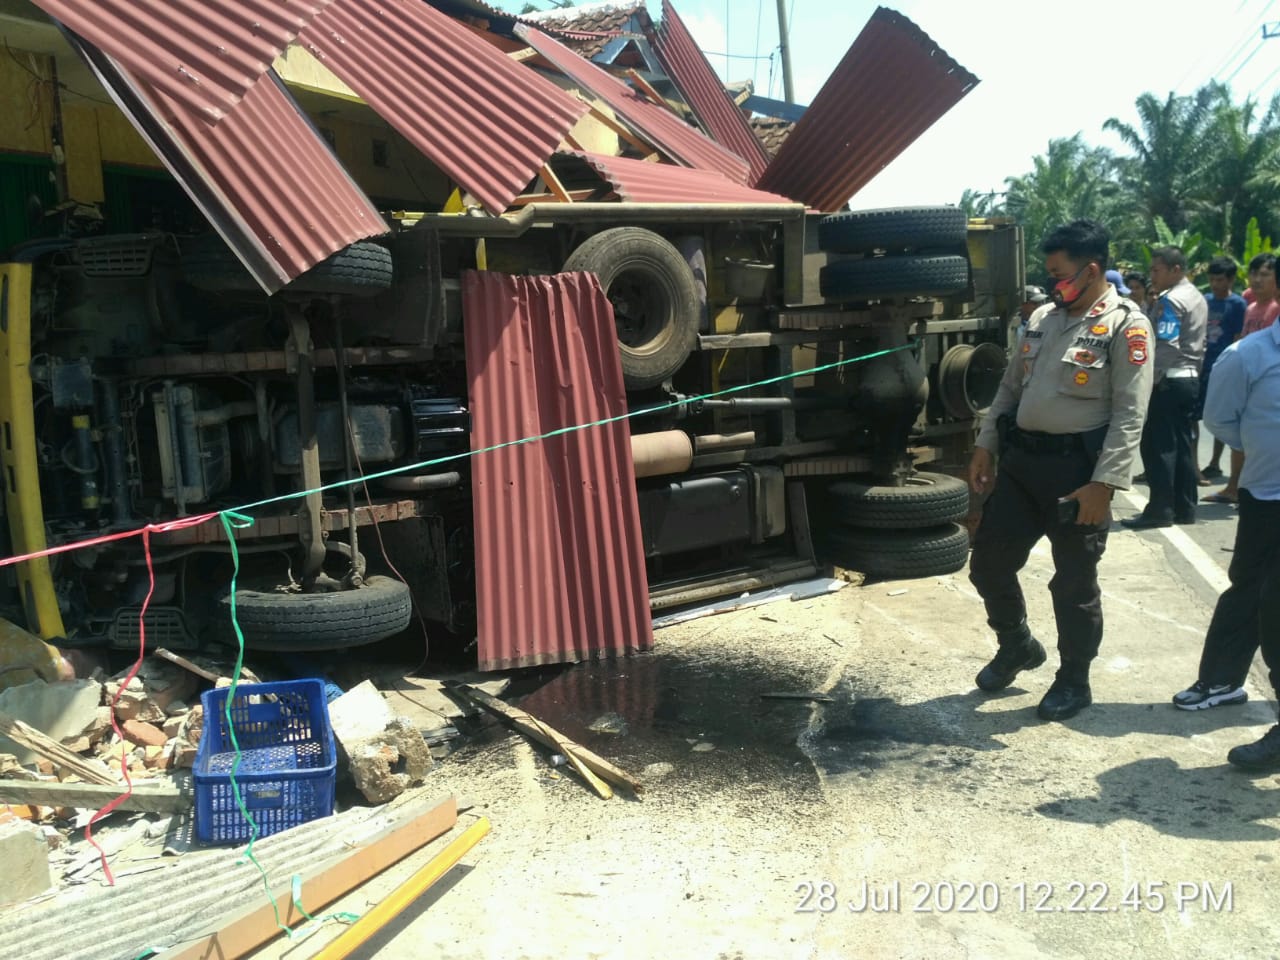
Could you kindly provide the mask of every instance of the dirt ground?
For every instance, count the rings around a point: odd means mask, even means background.
[[[422,792],[425,800],[453,791],[469,810],[459,818],[458,832],[483,814],[494,830],[456,870],[358,955],[385,958],[555,958],[1098,957],[1122,948],[1127,957],[1280,957],[1280,899],[1274,873],[1280,827],[1280,778],[1243,776],[1224,762],[1229,747],[1258,737],[1276,718],[1258,667],[1248,704],[1192,714],[1172,709],[1168,697],[1194,679],[1212,592],[1171,561],[1165,537],[1118,532],[1103,563],[1107,635],[1093,674],[1094,706],[1064,725],[1040,722],[1034,708],[1051,680],[1055,658],[999,696],[980,695],[971,679],[994,650],[977,597],[964,575],[850,588],[823,599],[744,610],[661,630],[652,656],[562,672],[522,701],[524,707],[640,776],[648,786],[644,799],[600,800],[525,740],[501,729],[443,762]],[[1054,642],[1047,583],[1052,571],[1043,543],[1024,575],[1036,632]],[[381,877],[343,905],[360,913],[439,849],[444,839]],[[830,703],[762,699],[761,693],[814,691],[830,695]],[[316,947],[274,947],[262,956],[307,956]]]

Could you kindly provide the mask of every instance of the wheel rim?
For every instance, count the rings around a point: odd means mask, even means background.
[[[619,344],[634,354],[642,355],[654,352],[670,337],[670,298],[662,282],[651,273],[635,269],[623,269],[610,284],[607,296],[614,310],[616,333]]]

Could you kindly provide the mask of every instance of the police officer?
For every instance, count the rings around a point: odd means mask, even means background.
[[[1061,665],[1037,712],[1047,721],[1070,718],[1092,702],[1088,673],[1104,632],[1096,567],[1105,549],[1112,493],[1129,485],[1152,383],[1152,329],[1144,314],[1105,280],[1110,236],[1097,221],[1079,220],[1053,230],[1042,244],[1052,300],[1031,316],[979,435],[970,466],[970,484],[977,494],[994,491],[986,504],[971,555],[970,578],[983,599],[999,651],[977,676],[977,687],[989,692],[1006,688],[1019,672],[1043,665],[1047,653],[1028,628],[1025,601],[1017,576],[1041,535],[1049,537],[1056,571],[1051,583]]]
[[[1148,418],[1141,440],[1141,456],[1150,492],[1149,504],[1141,514],[1120,521],[1126,528],[1141,529],[1195,523],[1198,492],[1197,455],[1193,438],[1200,392],[1199,377],[1206,347],[1208,304],[1201,292],[1185,277],[1186,257],[1177,247],[1160,247],[1153,252],[1150,273],[1153,288],[1159,298],[1150,315],[1155,324],[1154,385]]]

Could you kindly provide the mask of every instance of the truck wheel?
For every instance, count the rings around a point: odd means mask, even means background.
[[[409,624],[412,610],[412,598],[409,588],[402,581],[373,575],[361,587],[337,592],[299,593],[241,588],[236,591],[236,618],[244,635],[246,647],[266,651],[314,651],[342,649],[372,643],[398,633]],[[230,592],[219,600],[225,623],[230,626]]]
[[[831,253],[869,253],[873,250],[884,250],[892,253],[904,250],[925,250],[933,248],[963,248],[968,239],[969,222],[960,207],[900,207],[880,210],[854,210],[825,217],[818,223],[818,249]]]
[[[624,383],[628,390],[645,389],[660,385],[682,367],[696,345],[699,320],[697,285],[692,271],[676,247],[651,231],[631,226],[605,230],[589,238],[570,255],[563,267],[564,272],[594,272],[614,309]]]
[[[969,282],[968,262],[964,256],[892,256],[834,261],[822,268],[820,274],[820,293],[828,300],[869,300],[889,297],[949,295],[965,289]]]
[[[965,528],[954,523],[907,532],[850,528],[828,530],[823,539],[823,556],[839,565],[874,577],[889,578],[916,578],[954,573],[966,566],[969,550],[969,535]]]
[[[907,478],[902,487],[877,485],[854,478],[836,481],[827,487],[824,498],[828,511],[828,518],[835,523],[878,529],[912,529],[932,527],[964,519],[969,513],[970,503],[968,486],[964,481],[948,475],[928,472],[918,472]]]
[[[279,294],[343,295],[357,297],[373,296],[391,287],[393,273],[391,252],[385,247],[372,242],[356,242],[325,259],[281,289]],[[261,288],[226,244],[216,234],[208,234],[182,242],[182,271],[187,282],[197,289],[212,292],[261,294]]]

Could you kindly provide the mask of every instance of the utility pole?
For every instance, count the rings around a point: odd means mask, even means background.
[[[795,103],[795,97],[789,41],[789,33],[786,8],[786,0],[777,0],[777,12],[779,28],[779,45],[783,75],[784,97],[786,103]]]

